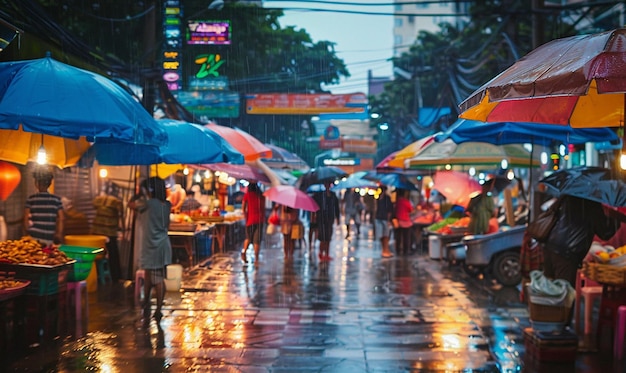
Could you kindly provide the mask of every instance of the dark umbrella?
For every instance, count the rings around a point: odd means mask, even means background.
[[[568,195],[594,201],[616,207],[626,207],[626,184],[620,180],[616,180],[613,176],[611,170],[598,167],[577,167],[575,168],[559,170],[539,181],[541,183],[547,187],[547,192],[555,196]]]
[[[349,174],[339,167],[331,166],[322,166],[320,167],[314,168],[303,174],[297,184],[301,190],[306,190],[310,185],[317,184],[324,184],[328,182],[334,181],[340,178],[344,177]]]
[[[391,186],[397,189],[414,190],[418,190],[414,183],[411,182],[406,176],[401,174],[392,173],[382,176],[380,179],[380,183],[387,186]]]

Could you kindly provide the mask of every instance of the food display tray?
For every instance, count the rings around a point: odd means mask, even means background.
[[[20,283],[18,286],[5,289],[0,289],[0,301],[5,301],[16,297],[21,295],[25,292],[27,287],[32,283],[28,280],[15,279],[15,281],[19,281]]]

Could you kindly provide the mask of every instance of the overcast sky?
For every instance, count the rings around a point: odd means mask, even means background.
[[[361,92],[367,94],[367,78],[368,70],[372,70],[373,75],[379,77],[388,77],[392,75],[392,64],[388,61],[393,55],[393,15],[371,15],[309,10],[284,10],[285,16],[278,19],[282,27],[295,26],[306,30],[314,42],[324,40],[335,42],[336,53],[338,57],[344,60],[352,76],[338,85],[323,87],[335,94]],[[298,8],[338,10],[387,13],[393,13],[393,5],[377,6],[367,6],[366,3],[381,3],[380,1],[366,0],[341,0],[341,2],[359,4],[354,6],[350,5],[328,5],[315,2],[264,0],[264,6],[270,8]]]

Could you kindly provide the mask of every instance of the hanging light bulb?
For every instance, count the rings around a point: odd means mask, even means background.
[[[623,140],[622,141],[622,148],[620,158],[620,167],[622,170],[626,170],[626,147]]]
[[[36,162],[41,165],[45,165],[47,162],[47,154],[45,149],[43,145],[41,145],[37,153],[37,158]]]
[[[47,163],[47,155],[46,151],[44,147],[44,137],[42,133],[41,136],[41,145],[39,149],[38,149],[36,162],[41,165],[43,165]]]

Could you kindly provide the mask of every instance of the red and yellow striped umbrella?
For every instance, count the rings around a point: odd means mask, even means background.
[[[476,91],[460,104],[461,118],[491,122],[532,122],[556,125],[570,125],[575,128],[604,127],[618,127],[624,125],[625,96],[626,88],[626,29],[622,28],[602,33],[576,36],[551,41],[535,49]]]

